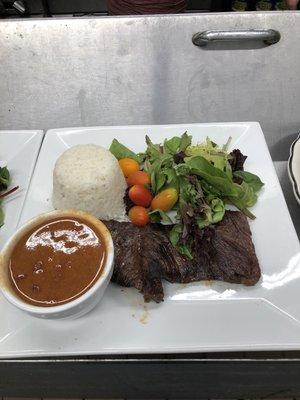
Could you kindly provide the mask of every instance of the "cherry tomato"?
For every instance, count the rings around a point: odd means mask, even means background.
[[[150,175],[147,173],[143,171],[136,171],[129,175],[128,179],[127,177],[127,182],[128,186],[139,185],[145,186],[150,184]]]
[[[143,186],[139,185],[135,185],[130,188],[128,193],[129,197],[134,204],[140,206],[146,207],[150,206],[152,200],[152,196],[150,191],[146,188]]]
[[[143,207],[139,206],[133,206],[129,211],[128,215],[130,219],[133,224],[139,226],[143,226],[147,225],[150,221],[150,220],[147,209]]]
[[[134,172],[139,171],[140,167],[138,162],[135,160],[128,158],[124,158],[119,160],[119,164],[125,177],[127,177],[133,173]]]
[[[165,212],[166,212],[172,209],[176,203],[178,199],[178,194],[175,188],[169,188],[162,191],[156,195],[153,199],[151,203],[151,208],[152,210],[157,209],[159,209]]]

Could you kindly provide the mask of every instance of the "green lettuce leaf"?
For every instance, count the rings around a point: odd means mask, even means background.
[[[260,188],[262,182],[257,180],[255,175],[248,173],[244,173],[242,174],[245,179],[240,186],[235,183],[227,176],[226,172],[220,170],[214,166],[202,156],[196,156],[187,160],[186,162],[190,167],[192,172],[200,176],[206,183],[206,187],[204,184],[204,190],[206,194],[214,194],[222,198],[227,199],[228,202],[234,205],[243,212],[250,218],[255,218],[255,216],[247,209],[256,203],[257,199],[256,191]],[[211,186],[214,190],[209,193],[209,186]],[[246,179],[251,183],[246,183]]]
[[[178,177],[174,168],[170,167],[171,168],[165,168],[163,172],[166,177],[166,184],[168,187],[172,187],[179,191],[179,181]]]
[[[171,242],[173,246],[176,246],[179,241],[182,234],[182,226],[179,224],[175,224],[177,225],[174,225],[169,234],[169,237]]]
[[[140,163],[142,160],[142,156],[136,154],[118,141],[117,139],[113,139],[113,140],[109,149],[110,152],[119,160],[123,158],[130,158],[135,160]]]
[[[176,136],[172,138],[164,141],[164,150],[165,152],[170,154],[173,155],[177,152],[181,143],[181,138]]]
[[[227,153],[227,149],[230,142],[230,137],[228,142],[224,145],[222,149],[218,147],[216,143],[212,142],[208,137],[205,143],[200,144],[188,147],[186,151],[187,156],[201,156],[214,165],[214,166],[222,171],[226,171],[229,177],[230,177],[231,170],[230,165],[228,160],[230,155]]]
[[[191,172],[191,168],[185,163],[179,163],[181,164],[174,165],[173,169],[175,170],[177,175],[180,176],[188,176]]]
[[[190,183],[188,179],[184,177],[180,177],[179,179],[180,197],[180,202],[184,201],[185,203],[190,204],[194,206],[196,206],[198,201],[203,195],[203,193],[200,186],[198,189],[193,185]]]
[[[193,256],[191,251],[187,245],[179,244],[178,244],[175,246],[176,248],[179,252],[180,253],[185,256],[191,260],[193,259]]]
[[[186,131],[181,137],[174,136],[172,139],[165,139],[163,149],[164,147],[164,152],[174,155],[178,152],[185,152],[187,148],[187,147],[191,145],[192,136],[188,135]]]
[[[186,163],[191,169],[192,173],[193,173],[201,177],[209,184],[215,188],[220,192],[222,196],[238,196],[239,194],[237,187],[227,175],[226,172],[222,171],[214,166],[202,156],[196,156],[187,160]]]
[[[149,215],[151,222],[157,223],[162,222],[165,224],[172,225],[173,223],[172,219],[168,216],[168,214],[163,211],[159,209],[152,210],[154,211],[149,212]]]
[[[248,209],[248,208],[253,206],[256,202],[257,200],[257,196],[252,187],[245,182],[241,182],[243,183],[240,185],[236,185],[238,188],[239,193],[237,197],[228,197],[230,203],[234,205],[246,215],[251,219],[255,219],[255,217]]]
[[[148,164],[147,168],[148,172],[150,175],[152,192],[155,194],[162,188],[166,180],[166,176],[162,173],[161,166],[162,162],[158,157],[152,164]]]
[[[153,144],[150,138],[146,135],[146,142],[147,146],[146,155],[149,157],[150,161],[151,162],[152,162],[161,157],[162,153],[162,149],[160,145],[158,144]]]
[[[187,132],[185,132],[181,137],[181,141],[179,147],[179,151],[181,152],[185,152],[187,148],[191,145],[192,140],[192,136],[187,134]]]
[[[212,212],[212,223],[217,223],[221,221],[222,221],[223,218],[225,213],[225,207],[224,203],[221,199],[217,198],[213,198],[210,204]]]
[[[10,174],[7,168],[8,167],[0,167],[0,190],[2,190],[7,189],[7,188],[9,184],[10,178]]]
[[[191,251],[188,246],[180,243],[180,239],[182,234],[182,226],[179,224],[175,224],[177,225],[174,225],[169,234],[169,238],[172,244],[179,252],[180,253],[190,259],[193,259],[193,255],[192,255]]]
[[[236,171],[233,175],[240,178],[252,188],[255,193],[259,192],[260,190],[264,185],[264,184],[258,176],[249,172],[245,171]]]
[[[203,214],[204,216],[200,218],[197,218],[197,222],[198,226],[200,229],[210,225],[213,224],[220,222],[223,218],[225,213],[225,207],[224,203],[220,198],[216,198],[212,196],[210,196],[205,200],[209,202],[203,207],[202,208]]]

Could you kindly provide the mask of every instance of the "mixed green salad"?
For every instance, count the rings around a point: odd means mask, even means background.
[[[9,171],[6,166],[4,167],[0,167],[0,228],[4,223],[4,213],[2,205],[2,202],[3,198],[9,195],[19,188],[15,187],[7,191],[10,181],[10,175]]]
[[[146,142],[147,147],[145,152],[137,154],[132,151],[114,139],[110,148],[111,153],[119,160],[126,158],[134,160],[139,163],[140,170],[146,172],[150,178],[150,183],[148,187],[153,197],[169,188],[175,189],[177,194],[176,203],[167,212],[159,208],[149,208],[149,217],[152,222],[161,222],[173,225],[170,234],[170,240],[180,253],[192,259],[195,239],[203,234],[204,228],[211,227],[223,219],[225,212],[225,206],[229,204],[234,206],[250,218],[256,218],[249,209],[257,202],[258,193],[264,184],[257,175],[244,171],[243,167],[246,157],[237,149],[229,152],[230,138],[224,146],[219,146],[208,138],[204,143],[192,145],[192,137],[185,132],[180,138],[176,136],[170,139],[166,139],[163,144],[154,144],[147,135]]]

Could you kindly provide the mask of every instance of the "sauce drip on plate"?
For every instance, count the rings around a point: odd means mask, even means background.
[[[16,294],[29,304],[46,307],[64,304],[77,298],[89,289],[99,277],[105,261],[106,254],[105,243],[100,233],[95,231],[92,227],[82,220],[70,218],[52,219],[48,223],[44,222],[22,236],[15,245],[9,260],[9,269],[12,287]]]

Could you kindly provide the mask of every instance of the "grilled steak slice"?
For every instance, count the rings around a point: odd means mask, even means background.
[[[153,300],[157,302],[163,301],[164,296],[161,278],[161,263],[156,261],[161,257],[157,254],[159,237],[169,240],[164,230],[157,229],[157,226],[149,225],[144,228],[140,228],[130,223],[124,222],[108,221],[105,222],[111,233],[114,244],[115,254],[115,262],[112,280],[121,286],[134,287],[144,294],[145,301],[149,301]],[[149,248],[148,243],[154,243]],[[157,231],[157,234],[153,233]]]
[[[180,254],[172,245],[168,238],[169,227],[156,224],[150,224],[142,228],[137,227],[130,223],[111,221],[105,222],[111,233],[115,248],[115,265],[112,280],[123,286],[131,286],[137,288],[144,296],[145,301],[153,301],[158,302],[163,301],[164,296],[162,283],[162,279],[175,283],[186,283],[203,280],[219,280],[234,283],[241,283],[247,285],[253,285],[260,279],[260,269],[251,238],[251,233],[247,219],[242,213],[238,212],[227,211],[224,220],[212,228],[206,228],[201,238],[197,242],[197,250],[193,260],[189,260]]]
[[[227,211],[224,219],[216,228],[216,233],[212,242],[215,251],[215,255],[211,262],[211,269],[213,273],[213,279],[217,280],[221,280],[233,283],[240,283],[246,285],[255,285],[260,278],[261,273],[254,246],[251,237],[251,233],[247,218],[244,214],[237,212]]]

